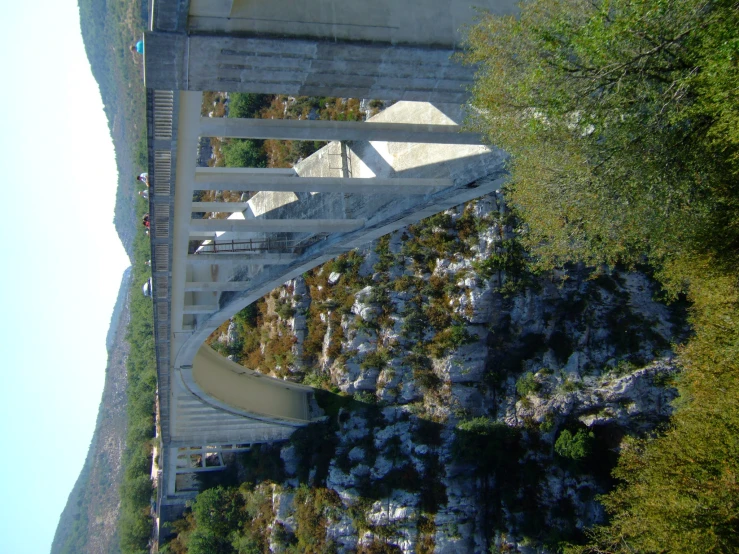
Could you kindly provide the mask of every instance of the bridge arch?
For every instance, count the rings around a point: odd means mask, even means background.
[[[238,415],[266,417],[275,422],[294,423],[294,406],[305,402],[287,397],[304,397],[309,387],[286,387],[283,381],[261,376],[258,388],[285,402],[284,409],[275,403],[269,411],[251,404],[256,375],[227,360],[216,363],[218,355],[203,345],[208,336],[229,318],[282,284],[349,250],[434,214],[500,188],[504,178],[502,152],[475,144],[444,144],[416,142],[358,141],[347,142],[335,141],[297,165],[291,178],[264,172],[266,189],[274,188],[267,181],[275,178],[287,188],[326,188],[323,192],[260,191],[250,200],[233,208],[217,203],[206,207],[232,212],[229,219],[190,220],[191,226],[183,229],[179,240],[206,237],[200,230],[205,229],[215,241],[206,241],[205,246],[233,242],[272,243],[269,252],[235,254],[228,252],[208,253],[203,250],[194,254],[173,256],[181,267],[173,279],[179,278],[182,295],[174,297],[173,328],[181,324],[181,331],[175,333],[177,345],[173,361],[189,391],[205,402]],[[456,125],[449,114],[461,117],[461,110],[449,107],[445,112],[429,104],[404,102],[388,108],[376,122],[364,123],[367,127],[389,123],[403,126],[408,118],[428,121],[423,133],[431,126]],[[247,182],[254,177],[254,170],[226,170],[191,167],[193,187],[235,187],[241,178]],[[191,212],[205,207],[175,200],[175,217],[186,221]],[[189,181],[178,175],[178,194],[192,197],[192,190],[179,185]],[[241,401],[236,394],[225,395],[222,382],[228,382],[231,391],[241,390]],[[332,178],[340,183],[339,193],[327,186]],[[374,185],[374,181],[393,183],[394,191],[382,184]],[[190,104],[199,108],[198,94]],[[341,158],[341,168],[333,165]]]
[[[459,48],[460,28],[476,16],[467,2],[442,0],[400,3],[382,0],[388,9],[368,8],[372,21],[339,0],[277,3],[205,0],[158,0],[151,2],[150,31],[145,34],[145,76],[147,96],[153,294],[162,450],[157,514],[166,521],[181,510],[183,497],[194,494],[192,489],[178,487],[180,474],[210,469],[184,466],[189,452],[248,448],[252,444],[283,439],[316,416],[310,409],[311,389],[264,376],[230,362],[204,345],[205,339],[227,319],[286,281],[360,245],[429,216],[498,189],[505,179],[503,152],[481,146],[480,136],[460,132],[461,111],[473,73],[449,56]],[[275,94],[372,98],[399,102],[367,122],[219,120],[200,117],[202,89]],[[291,171],[196,168],[196,158],[200,136],[335,140]],[[192,202],[194,190],[261,190],[250,202],[225,204]],[[189,252],[190,241],[218,239],[267,244],[251,252]],[[480,5],[497,13],[514,11],[514,0],[481,0]],[[198,220],[192,212],[232,212],[230,219]],[[342,160],[337,173],[325,160]],[[312,18],[307,27],[301,9]]]

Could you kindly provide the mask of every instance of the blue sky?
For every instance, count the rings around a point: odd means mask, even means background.
[[[0,553],[16,554],[48,552],[61,511],[81,469],[92,435],[103,387],[106,363],[105,339],[122,274],[129,263],[112,225],[117,177],[114,152],[97,84],[92,77],[80,34],[78,8],[75,0],[38,0],[34,2],[6,2],[3,7],[5,25],[0,40],[3,80],[0,90],[0,163],[5,203],[0,225],[4,243],[0,286],[2,370],[0,374],[0,436],[5,447],[0,468],[0,486],[4,502],[0,503]]]

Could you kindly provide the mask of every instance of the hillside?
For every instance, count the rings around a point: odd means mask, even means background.
[[[110,182],[109,186],[117,186],[116,204],[114,221],[119,237],[130,258],[133,257],[132,246],[136,228],[135,205],[135,176],[147,167],[145,109],[145,90],[143,84],[143,61],[141,57],[132,55],[128,47],[141,37],[146,25],[146,0],[125,0],[121,2],[107,2],[103,0],[79,0],[80,22],[84,44],[94,78],[98,83],[115,150],[119,179],[117,185]]]
[[[119,505],[118,485],[121,479],[121,462],[126,430],[126,362],[129,346],[125,338],[130,317],[128,299],[131,283],[131,268],[127,268],[123,276],[108,336],[113,338],[108,350],[108,364],[106,368],[106,377],[95,429],[83,468],[63,510],[51,548],[51,554],[114,553],[119,552],[117,529]]]

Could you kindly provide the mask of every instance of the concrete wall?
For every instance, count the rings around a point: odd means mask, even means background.
[[[221,90],[259,93],[464,103],[474,69],[461,66],[449,56],[459,49],[464,37],[464,26],[474,23],[477,7],[500,14],[516,12],[516,0],[378,0],[371,2],[336,0],[155,0],[151,30],[145,37],[145,77],[147,88],[163,90]]]
[[[369,2],[338,0],[190,0],[187,26],[190,32],[245,33],[259,35],[337,40],[349,40],[457,48],[463,39],[460,29],[474,20],[478,8],[501,14],[514,12],[518,0],[479,0],[475,2],[468,0],[376,0]]]
[[[264,376],[246,369],[216,353],[209,346],[203,345],[193,361],[193,376],[199,387],[209,395],[237,409],[256,414],[281,418],[287,418],[304,422],[308,420],[308,388]]]
[[[145,79],[147,88],[162,90],[224,90],[238,92],[317,96],[329,96],[463,103],[467,97],[466,88],[472,83],[472,69],[461,65],[451,58],[454,50],[380,44],[340,43],[318,40],[192,35],[153,32],[145,34]]]

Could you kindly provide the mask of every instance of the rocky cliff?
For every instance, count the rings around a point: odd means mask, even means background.
[[[516,239],[522,231],[497,194],[434,217],[334,261],[289,283],[225,326],[213,337],[212,346],[247,366],[327,390],[317,396],[328,415],[325,422],[297,432],[274,461],[283,472],[269,484],[250,474],[254,486],[243,493],[249,498],[260,497],[271,516],[264,520],[262,532],[274,552],[311,540],[339,551],[382,552],[481,552],[490,550],[529,552],[581,537],[582,530],[605,517],[596,495],[614,487],[610,476],[623,436],[647,434],[667,418],[676,394],[671,385],[679,370],[670,347],[686,333],[681,309],[655,301],[656,285],[644,273],[571,267],[547,274],[530,274]]]

